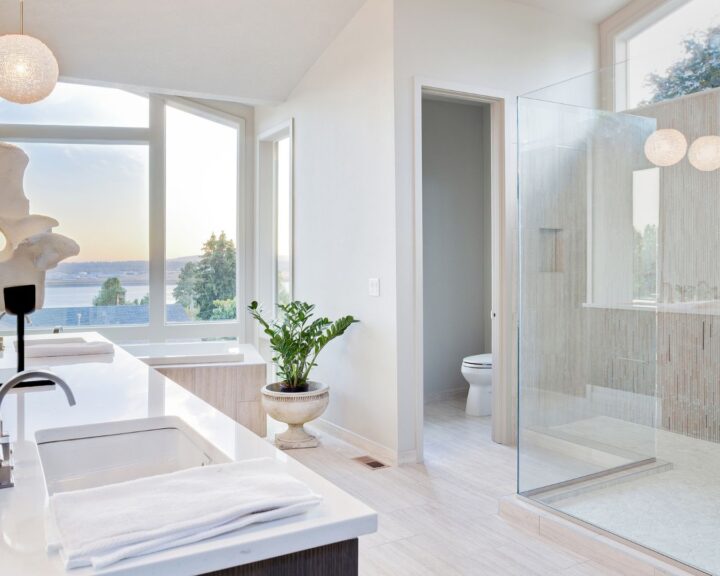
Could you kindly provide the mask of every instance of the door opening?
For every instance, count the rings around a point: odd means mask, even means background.
[[[505,157],[505,96],[488,96],[450,89],[421,86],[417,94],[416,133],[416,316],[417,320],[416,367],[418,386],[417,432],[418,460],[422,460],[425,422],[431,425],[440,420],[456,418],[468,425],[474,422],[481,433],[501,443],[511,443],[505,432],[513,426],[511,379],[504,375],[505,361],[504,337],[509,336],[498,314],[506,303],[501,288],[507,268],[503,264]]]

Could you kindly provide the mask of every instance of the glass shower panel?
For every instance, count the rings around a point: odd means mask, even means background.
[[[519,184],[519,405],[518,492],[535,501],[709,573],[720,574],[720,481],[720,264],[720,137],[720,89],[715,89],[625,109],[623,95],[629,67],[622,65],[532,93],[518,100]]]
[[[650,465],[655,457],[654,411],[655,407],[655,312],[651,309],[636,309],[633,305],[634,291],[635,229],[633,225],[633,173],[649,168],[642,145],[656,125],[652,119],[611,113],[568,104],[523,98],[519,100],[521,241],[521,363],[519,492],[544,499],[621,472],[629,467]]]

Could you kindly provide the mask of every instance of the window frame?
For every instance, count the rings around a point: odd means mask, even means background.
[[[21,124],[0,124],[0,140],[19,144],[28,143],[48,143],[112,145],[124,144],[147,145],[149,157],[148,177],[149,215],[148,239],[149,243],[149,324],[130,325],[62,326],[65,333],[95,331],[116,342],[141,341],[157,342],[206,338],[236,338],[241,342],[245,341],[246,320],[241,304],[247,299],[245,278],[251,271],[246,269],[246,185],[245,138],[246,128],[244,119],[185,99],[171,96],[148,94],[149,127],[121,127]],[[169,105],[190,113],[237,128],[237,135],[236,268],[237,319],[233,320],[204,322],[168,323],[166,319],[166,246],[165,110]],[[27,333],[46,333],[48,329],[28,326]]]
[[[278,212],[277,159],[278,142],[289,138],[289,155],[290,171],[289,180],[290,244],[289,265],[290,287],[290,298],[294,299],[295,285],[294,244],[294,206],[295,188],[294,165],[294,123],[292,118],[257,135],[257,171],[258,179],[256,204],[257,208],[257,238],[256,275],[257,281],[256,290],[261,302],[271,303],[272,310],[265,310],[274,316],[276,310],[278,289],[277,282],[278,260],[277,262]]]
[[[627,110],[627,81],[628,67],[624,64],[627,60],[627,44],[630,39],[651,27],[692,0],[644,0],[644,2],[630,4],[600,24],[600,64],[602,70],[610,70],[611,74],[601,74],[601,89],[603,102],[607,103],[606,107],[612,111],[619,112]]]

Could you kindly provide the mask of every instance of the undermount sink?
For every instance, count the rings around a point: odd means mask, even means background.
[[[48,494],[95,487],[185,469],[231,461],[228,457],[180,418],[172,416],[166,416],[106,423],[39,430],[35,435]]]

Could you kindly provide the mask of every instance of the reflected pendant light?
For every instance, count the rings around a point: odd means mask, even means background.
[[[0,97],[15,103],[26,104],[37,102],[49,96],[57,83],[59,72],[57,60],[51,50],[41,41],[33,37],[24,34],[24,1],[20,0],[20,34],[11,34],[0,36]]]
[[[661,167],[667,167],[678,163],[684,158],[687,152],[688,144],[686,138],[680,131],[673,129],[661,129],[654,132],[646,141],[644,150],[647,159],[655,165]]]
[[[689,162],[697,169],[704,172],[714,171],[720,169],[720,136],[707,136],[701,137],[694,141],[690,148],[688,156]]]

